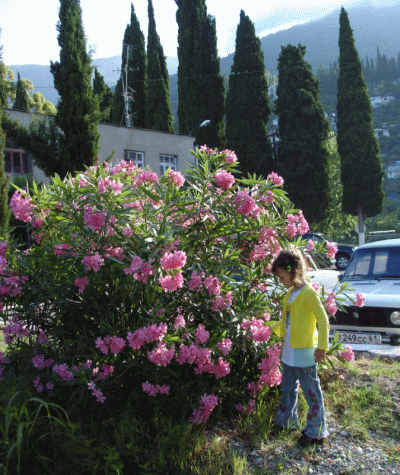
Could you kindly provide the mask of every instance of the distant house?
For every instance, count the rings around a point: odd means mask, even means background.
[[[393,164],[388,166],[387,169],[387,178],[390,179],[399,179],[400,177],[400,161],[397,161]]]
[[[378,129],[374,129],[374,133],[377,138],[383,137],[384,136],[389,137],[390,135],[390,133],[388,129],[384,128],[376,128]]]
[[[387,95],[385,96],[378,96],[370,97],[371,104],[372,108],[376,108],[389,103],[390,102],[395,100],[395,97],[391,95]]]
[[[194,149],[194,137],[186,135],[173,134],[165,132],[134,128],[130,128],[100,123],[98,127],[100,135],[99,143],[100,147],[99,158],[101,163],[114,152],[114,156],[109,162],[114,165],[122,160],[132,161],[139,167],[143,168],[148,167],[159,175],[163,175],[168,168],[182,172],[194,164],[194,158],[190,151]],[[43,171],[34,165],[31,156],[7,137],[4,157],[6,174],[15,175],[20,175],[32,173],[37,182],[49,183],[49,178],[45,177]],[[35,115],[28,112],[18,111],[7,109],[7,113],[10,117],[27,127]]]

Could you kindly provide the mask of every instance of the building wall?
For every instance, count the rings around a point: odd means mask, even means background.
[[[159,175],[161,174],[160,165],[160,155],[168,155],[176,158],[177,170],[183,173],[185,169],[189,169],[194,162],[194,158],[190,151],[194,149],[194,137],[189,136],[156,131],[103,124],[99,124],[98,128],[100,135],[99,145],[100,149],[99,154],[99,158],[101,162],[107,159],[112,166],[124,159],[126,150],[135,151],[144,153],[144,166],[148,167]],[[27,127],[36,114],[8,109],[6,112],[14,120]],[[39,168],[33,165],[33,174],[37,182],[49,183],[49,180]],[[109,158],[113,152],[113,158]]]

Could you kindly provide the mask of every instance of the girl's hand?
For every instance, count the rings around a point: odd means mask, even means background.
[[[315,362],[317,363],[322,362],[325,358],[326,354],[326,350],[318,349],[316,349],[314,354],[315,358]]]

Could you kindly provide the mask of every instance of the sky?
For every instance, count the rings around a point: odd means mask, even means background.
[[[8,65],[33,64],[47,65],[52,61],[59,61],[59,50],[56,26],[58,20],[59,0],[0,0],[0,27],[2,31],[0,42],[3,46],[3,62]],[[326,14],[342,5],[347,8],[361,0],[281,0],[277,2],[257,0],[206,0],[207,11],[216,18],[218,45],[218,52],[221,58],[235,51],[236,30],[241,10],[245,12],[255,24],[256,32],[260,37],[265,35]],[[82,18],[88,45],[95,48],[94,59],[121,55],[124,32],[127,25],[130,21],[131,5],[132,2],[143,33],[147,38],[147,8],[148,0],[81,0]],[[166,56],[177,57],[177,39],[178,29],[175,16],[177,7],[174,0],[153,0],[157,30]],[[368,0],[373,3],[392,0]]]

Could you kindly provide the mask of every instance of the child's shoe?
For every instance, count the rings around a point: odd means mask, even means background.
[[[298,440],[298,444],[304,447],[315,445],[323,445],[323,444],[325,440],[324,438],[312,438],[303,433]]]

